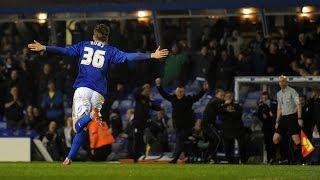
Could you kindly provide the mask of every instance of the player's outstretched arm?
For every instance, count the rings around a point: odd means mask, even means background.
[[[67,48],[52,46],[46,46],[41,44],[35,40],[33,41],[35,42],[28,44],[28,48],[32,51],[38,52],[42,51],[46,51],[50,52],[63,54],[69,56],[75,56],[79,55],[79,44],[73,45]]]
[[[160,49],[160,45],[156,50],[156,51],[150,54],[151,53],[129,53],[123,52],[115,48],[113,51],[113,55],[111,59],[111,62],[116,64],[117,63],[122,63],[126,61],[132,61],[148,59],[155,58],[155,59],[159,59],[163,58],[167,56],[169,52],[167,49]]]

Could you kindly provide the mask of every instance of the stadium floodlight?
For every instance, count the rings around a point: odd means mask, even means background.
[[[253,7],[247,7],[245,8],[241,8],[240,11],[240,18],[242,21],[246,21],[249,20],[253,22],[253,23],[256,22],[257,18],[257,11],[259,11],[255,8]]]
[[[311,19],[309,20],[313,19],[313,12],[315,12],[315,7],[313,6],[303,6],[300,10],[299,12],[298,10],[299,15],[298,13],[299,18],[304,19]]]
[[[150,20],[151,12],[152,11],[144,10],[140,10],[142,11],[137,11],[136,16],[139,18],[137,18],[139,23],[147,24]]]
[[[250,7],[246,8],[242,8],[240,12],[242,12],[240,13],[244,15],[248,15],[255,14],[257,12],[256,8]]]
[[[151,16],[151,12],[146,10],[140,10],[142,11],[137,11],[137,17],[140,18],[145,18]]]
[[[315,8],[316,7],[310,6],[304,6],[303,8],[302,6],[301,12],[304,13],[310,13],[314,12]]]
[[[48,17],[47,13],[38,13],[37,16],[37,21],[39,24],[43,24],[46,23],[47,17]]]
[[[47,13],[38,13],[37,15],[37,19],[40,20],[46,20],[47,18]]]

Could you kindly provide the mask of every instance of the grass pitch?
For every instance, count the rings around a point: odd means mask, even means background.
[[[254,179],[320,179],[320,166],[280,166],[276,165],[272,166],[268,165],[208,165],[201,164],[187,165],[180,164],[176,165],[166,164],[119,164],[97,163],[90,162],[88,163],[74,163],[70,166],[64,167],[59,163],[52,163],[33,162],[29,163],[0,163],[0,180],[4,180],[8,179],[13,180],[18,179],[29,180],[44,179],[49,180],[53,179],[58,180],[63,179],[70,180],[74,179],[78,180],[83,179],[113,179],[121,179],[125,180],[130,179],[150,179],[148,180],[159,179],[165,180],[172,179]]]

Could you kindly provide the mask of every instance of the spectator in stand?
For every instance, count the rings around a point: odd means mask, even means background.
[[[72,117],[68,117],[66,120],[65,125],[59,132],[62,140],[62,156],[65,157],[69,151],[70,150],[73,136],[74,136],[73,127]]]
[[[14,69],[12,70],[11,70],[10,74],[10,78],[7,83],[7,91],[9,91],[11,87],[15,86],[21,90],[22,86],[23,87],[21,79],[19,77],[18,70]],[[25,93],[20,92],[23,94]]]
[[[179,49],[177,44],[174,44],[171,49],[171,54],[166,58],[164,70],[164,85],[177,85],[182,78],[181,76],[186,64],[188,60],[187,56],[186,55],[179,52]]]
[[[43,94],[46,90],[48,83],[48,81],[53,79],[54,77],[51,71],[51,67],[50,64],[44,64],[43,67],[42,71],[38,77],[37,83],[38,91],[37,93],[39,94]]]
[[[243,39],[237,30],[233,30],[231,40],[229,44],[233,47],[234,55],[236,58],[239,55],[242,50],[244,50],[244,41]]]
[[[33,113],[33,109],[32,105],[28,105],[24,113],[24,117],[21,121],[19,125],[19,128],[22,129],[32,130],[33,129],[36,127],[36,123],[37,123],[35,120]]]
[[[275,43],[271,43],[273,44],[270,44],[268,53],[267,54],[267,74],[265,75],[272,76],[279,75],[280,68],[280,64],[283,60],[281,56],[278,52],[277,48],[278,48],[276,44]]]
[[[64,123],[62,122],[64,114],[63,102],[63,98],[61,92],[56,90],[54,82],[50,80],[49,82],[48,80],[48,88],[47,92],[43,95],[42,99],[41,106],[45,114],[47,120],[50,121],[55,121],[59,124],[57,125],[60,126]]]
[[[61,90],[63,94],[68,95],[66,96],[69,101],[72,101],[73,91],[74,91],[73,86],[73,82],[75,78],[76,75],[72,69],[71,64],[67,64],[62,61],[59,61],[59,64],[58,71],[55,76],[56,78],[56,87]]]
[[[214,58],[215,59],[220,57],[221,49],[221,48],[218,43],[216,39],[212,39],[209,43],[208,47],[208,51]]]
[[[6,82],[5,69],[4,64],[0,59],[0,113],[1,119],[4,113],[4,108],[3,106],[5,102],[7,92],[6,87]]]
[[[10,74],[10,78],[7,83],[8,91],[10,90],[10,87],[16,86],[19,90],[21,92],[19,93],[25,95],[22,98],[23,101],[25,102],[29,102],[30,98],[30,94],[28,90],[29,85],[27,81],[23,78],[27,76],[27,74],[23,74],[19,73],[17,69],[13,69]]]
[[[26,63],[28,62],[22,61],[20,63],[20,69],[21,69],[20,73],[19,78],[21,78],[23,89],[24,94],[26,95],[25,99],[26,103],[35,103],[35,99],[34,99],[36,95],[35,91],[36,89],[31,72],[31,70],[29,64]]]
[[[208,53],[208,48],[205,46],[204,45],[201,49],[201,51],[192,58],[192,72],[193,78],[191,79],[195,79],[198,77],[204,78],[207,79],[210,68],[211,62],[213,61],[213,57]]]
[[[200,47],[205,46],[208,44],[211,38],[211,31],[210,27],[206,25],[206,26],[203,27],[203,32],[201,36]]]
[[[11,57],[7,57],[5,61],[5,69],[6,75],[9,75],[12,70],[15,69],[16,69],[16,65],[12,58]]]
[[[295,46],[297,52],[297,56],[298,55],[302,53],[310,50],[310,46],[308,41],[306,37],[306,34],[302,33],[301,32],[298,36],[298,41]]]
[[[113,87],[110,88],[114,90],[109,91],[111,92],[106,96],[108,96],[107,99],[108,99],[104,105],[103,106],[101,111],[102,115],[107,117],[109,115],[103,113],[108,113],[112,114],[109,112],[112,111],[111,108],[114,102],[117,101],[123,100],[126,94],[125,88],[123,83],[118,82],[116,85],[115,89],[111,88]],[[109,120],[111,120],[110,117]]]
[[[54,120],[49,123],[48,130],[42,139],[42,142],[45,146],[51,156],[53,160],[59,161],[62,160],[63,157],[61,153],[61,144],[62,140],[57,131],[57,124]]]
[[[232,58],[231,59],[225,50],[221,52],[221,60],[218,62],[216,70],[216,83],[215,87],[218,88],[220,88],[226,90],[231,88],[232,78],[234,74],[234,64]]]
[[[39,134],[43,135],[45,132],[45,128],[48,124],[45,118],[41,112],[40,113],[40,108],[36,106],[34,106],[32,111],[33,113],[34,118],[37,125],[35,128],[35,129]]]
[[[21,100],[21,96],[19,95],[19,91],[17,87],[16,86],[12,86],[10,90],[10,94],[5,104],[4,103],[5,112],[4,116],[5,116],[7,120],[7,124],[8,128],[16,129],[23,118],[23,103]]]
[[[238,56],[235,69],[236,72],[234,73],[238,76],[248,76],[253,75],[253,73],[252,62],[251,62],[247,52],[240,52]]]

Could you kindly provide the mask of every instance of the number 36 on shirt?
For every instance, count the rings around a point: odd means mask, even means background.
[[[104,63],[105,58],[104,57],[106,52],[102,50],[95,50],[94,52],[94,49],[89,47],[84,47],[84,50],[83,59],[81,60],[81,64],[88,65],[92,64],[93,67],[98,68],[102,68]]]

